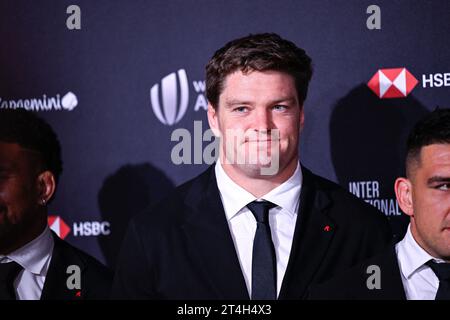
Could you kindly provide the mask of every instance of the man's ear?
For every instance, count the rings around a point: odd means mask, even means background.
[[[208,103],[208,111],[207,109],[208,122],[211,129],[216,137],[221,137],[218,118],[218,111],[210,104],[212,103]]]
[[[396,197],[400,207],[404,213],[413,218],[414,212],[412,197],[412,185],[410,180],[406,178],[401,177],[396,179],[394,187],[396,195]]]
[[[50,198],[51,199],[55,192],[56,187],[56,183],[55,178],[53,173],[47,170],[41,173],[40,173],[38,177],[37,176],[38,190],[38,201],[40,205],[44,205],[49,202]]]

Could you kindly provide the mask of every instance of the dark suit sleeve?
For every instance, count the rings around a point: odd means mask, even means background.
[[[371,258],[344,272],[337,275],[327,282],[311,287],[308,294],[307,298],[311,300],[405,300],[406,298],[401,277],[401,273],[398,265],[395,244],[391,243],[383,252]],[[368,283],[373,283],[370,279],[374,275],[373,271],[369,271],[369,266],[373,266],[378,267],[378,275],[379,287],[369,287]]]
[[[52,230],[54,246],[49,266],[41,296],[41,300],[100,300],[109,299],[112,282],[112,272],[95,258],[59,238]],[[68,275],[66,271],[68,267],[74,265],[81,268],[81,289],[72,289],[68,288],[67,283]]]
[[[392,242],[392,230],[388,220],[383,213],[372,207],[368,204],[368,209],[370,208],[372,212],[371,223],[367,224],[366,232],[362,236],[362,241],[365,245],[367,252],[359,259],[364,260],[377,254],[385,250],[388,245]]]
[[[109,295],[110,295],[112,282],[113,274],[111,270],[92,258],[88,265],[86,270],[83,275],[83,282],[88,284],[88,289],[84,298],[91,300],[101,300],[108,299]]]
[[[146,251],[143,244],[141,230],[136,226],[140,225],[132,218],[126,233],[119,257],[112,288],[111,299],[151,299],[155,297],[152,278],[153,272],[148,260],[150,252]]]
[[[383,213],[379,211],[374,207],[350,194],[341,188],[328,184],[333,205],[327,207],[327,213],[330,218],[336,225],[334,236],[326,255],[310,286],[318,285],[345,271],[367,259],[383,252],[391,240],[392,234],[389,222]]]

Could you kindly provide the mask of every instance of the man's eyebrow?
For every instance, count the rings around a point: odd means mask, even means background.
[[[231,107],[229,106],[242,105],[250,105],[253,103],[245,99],[239,100],[241,99],[231,99],[225,101],[225,105]],[[287,103],[293,103],[296,101],[295,97],[281,97],[283,98],[275,99],[267,103],[272,105],[284,102]]]
[[[225,106],[229,107],[239,105],[248,105],[252,104],[250,102],[245,100],[232,99],[230,100],[226,100],[225,102]]]
[[[273,104],[281,103],[284,102],[288,103],[292,103],[296,102],[296,99],[293,97],[285,97],[287,98],[283,98],[277,99],[271,102]]]
[[[439,176],[433,176],[427,180],[427,184],[440,183],[445,182],[449,183],[450,181],[450,175],[449,177]]]

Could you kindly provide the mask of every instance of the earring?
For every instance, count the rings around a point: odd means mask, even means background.
[[[44,199],[41,200],[42,205],[45,205],[46,204],[46,200]]]

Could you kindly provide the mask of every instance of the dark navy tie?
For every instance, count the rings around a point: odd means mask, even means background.
[[[450,263],[437,263],[431,260],[426,263],[433,271],[439,280],[439,285],[435,300],[450,300]]]
[[[0,263],[0,300],[16,300],[15,290],[13,284],[15,279],[23,268],[20,265],[13,261],[8,263]]]
[[[257,227],[254,239],[252,261],[252,288],[251,295],[252,300],[276,300],[277,295],[276,290],[276,258],[274,246],[272,240],[268,216],[270,209],[277,205],[267,201],[254,201],[246,206],[253,214],[257,222]]]

